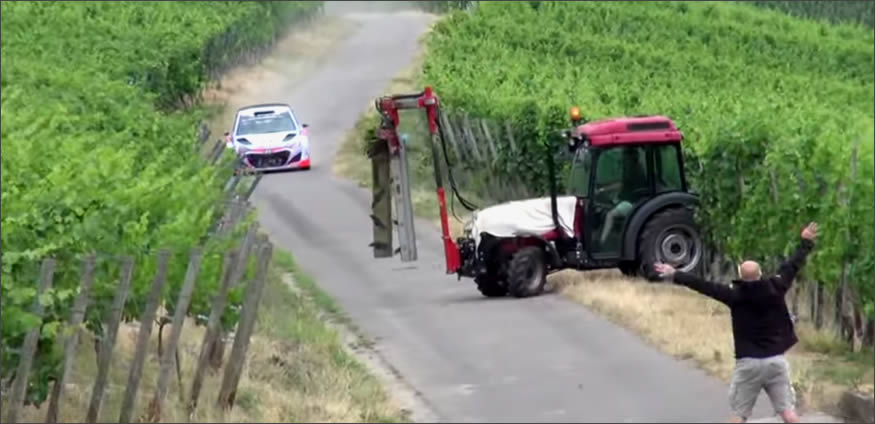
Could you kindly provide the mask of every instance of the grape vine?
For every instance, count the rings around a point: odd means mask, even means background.
[[[610,2],[482,2],[475,13],[456,12],[436,25],[428,40],[428,56],[424,65],[424,82],[438,88],[445,106],[478,116],[514,122],[518,141],[523,140],[529,150],[542,148],[550,130],[567,126],[567,108],[578,104],[588,118],[652,114],[671,116],[686,135],[687,172],[703,201],[702,220],[722,251],[734,259],[755,258],[771,263],[794,245],[798,232],[809,219],[822,223],[820,245],[806,269],[807,276],[836,286],[843,272],[871,317],[873,260],[873,116],[873,33],[862,26],[815,22],[744,4],[707,2],[649,2],[645,5]],[[530,155],[505,158],[508,178],[522,173],[533,187],[542,180],[544,171]]]
[[[125,320],[138,319],[155,269],[155,250],[169,246],[174,252],[166,299],[171,309],[186,266],[186,252],[205,235],[222,200],[222,183],[231,171],[197,159],[196,126],[204,112],[197,108],[179,110],[185,99],[196,98],[208,80],[241,55],[270,45],[285,24],[311,16],[321,10],[321,2],[190,2],[186,3],[150,2],[8,2],[0,5],[3,18],[0,117],[2,124],[2,231],[2,337],[0,341],[2,380],[8,381],[18,361],[17,351],[27,330],[41,324],[42,330],[27,400],[38,405],[45,399],[50,381],[57,376],[61,347],[54,340],[63,330],[76,294],[82,255],[103,252],[97,265],[92,304],[86,317],[87,327],[99,335],[117,283],[118,262],[114,255],[134,255],[137,263],[132,293],[124,309]],[[188,313],[192,315],[207,314],[217,285],[222,244],[218,242],[208,247],[213,252],[206,260]],[[50,255],[59,259],[53,290],[40,298],[45,310],[42,321],[28,312],[36,294],[39,262]],[[235,325],[234,312],[242,297],[239,289],[231,294],[227,326]]]

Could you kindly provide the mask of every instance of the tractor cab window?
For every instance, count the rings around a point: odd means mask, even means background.
[[[655,177],[656,193],[660,193],[674,191],[683,191],[683,181],[681,175],[681,171],[679,146],[674,144],[668,144],[655,147]]]
[[[621,245],[621,237],[625,223],[637,205],[652,196],[648,178],[647,159],[647,149],[642,146],[611,147],[600,151],[597,157],[593,197],[588,222],[592,236],[591,247],[595,256],[615,256]]]
[[[618,201],[627,201],[635,204],[639,199],[650,196],[647,176],[646,151],[643,147],[633,146],[606,149],[600,152],[597,165],[595,186],[596,192],[604,193]]]
[[[570,194],[577,197],[587,197],[589,190],[589,185],[592,156],[590,150],[586,148],[581,148],[575,153],[569,177],[568,189]]]

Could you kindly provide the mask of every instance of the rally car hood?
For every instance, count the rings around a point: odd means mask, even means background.
[[[513,237],[531,235],[541,236],[555,229],[552,217],[550,197],[539,198],[508,202],[488,207],[474,212],[473,216],[468,225],[476,244],[479,245],[481,233],[487,233],[496,237]],[[557,197],[558,221],[566,235],[573,236],[573,228],[576,197],[572,196]]]
[[[300,143],[301,140],[306,136],[300,132],[290,131],[292,132],[282,132],[240,135],[235,137],[234,140],[240,146],[248,148],[266,148],[281,147]],[[295,135],[291,140],[285,141],[283,140],[290,134]],[[238,141],[242,138],[245,139],[250,143],[242,143]]]

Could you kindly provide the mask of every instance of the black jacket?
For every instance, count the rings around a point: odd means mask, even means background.
[[[785,295],[814,245],[812,241],[801,239],[800,244],[792,255],[782,263],[776,275],[757,281],[749,281],[735,280],[729,285],[705,281],[691,274],[676,271],[673,281],[721,302],[730,307],[736,358],[764,358],[784,353],[798,342],[785,300]]]

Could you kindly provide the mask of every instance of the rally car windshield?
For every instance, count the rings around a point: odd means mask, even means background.
[[[271,114],[241,117],[238,123],[237,135],[259,134],[264,133],[287,132],[296,131],[296,126],[289,112],[284,112],[279,114],[269,113]]]

